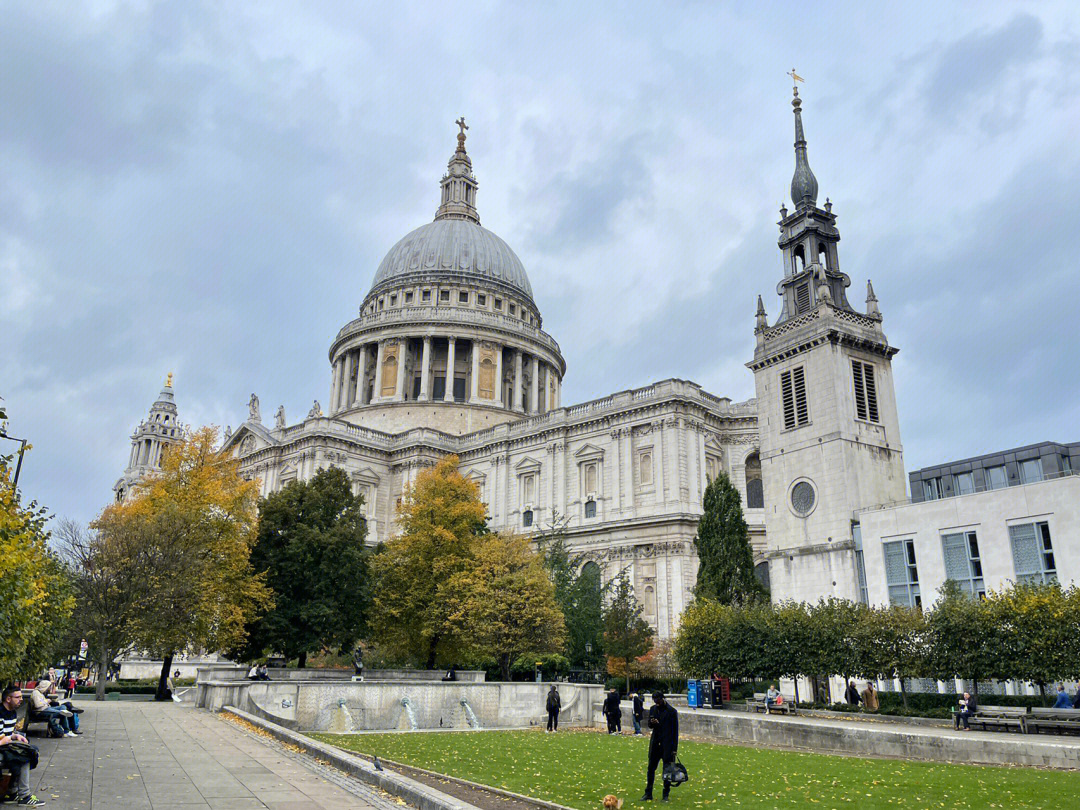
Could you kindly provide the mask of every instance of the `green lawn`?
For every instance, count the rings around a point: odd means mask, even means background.
[[[800,806],[883,808],[1080,808],[1080,772],[969,766],[887,760],[862,759],[683,741],[678,752],[692,779],[671,791],[673,808],[764,808]],[[539,730],[348,735],[311,735],[330,744],[517,792],[583,810],[600,810],[602,796],[612,792],[634,806],[644,790],[647,738],[617,737],[594,731],[562,731],[552,736]]]

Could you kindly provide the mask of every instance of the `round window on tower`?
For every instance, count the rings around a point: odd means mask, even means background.
[[[807,480],[800,480],[795,483],[790,491],[790,501],[792,510],[801,517],[805,517],[812,513],[816,505],[816,491],[812,483]]]

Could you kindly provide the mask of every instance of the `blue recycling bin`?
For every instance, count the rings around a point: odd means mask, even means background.
[[[701,704],[701,681],[692,679],[687,681],[687,695],[688,707],[694,709],[699,708]]]

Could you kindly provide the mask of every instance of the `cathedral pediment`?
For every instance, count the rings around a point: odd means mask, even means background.
[[[517,473],[521,473],[533,471],[538,471],[541,467],[541,463],[537,460],[530,457],[526,457],[516,464],[514,468]]]
[[[594,459],[602,459],[605,451],[601,448],[587,443],[573,453],[574,457],[580,461],[584,461]]]
[[[380,476],[373,470],[369,466],[362,469],[352,472],[350,476],[353,480],[366,484],[377,486],[380,482]]]
[[[478,470],[474,469],[464,473],[464,477],[468,480],[479,485],[484,483],[486,480],[486,475]]]

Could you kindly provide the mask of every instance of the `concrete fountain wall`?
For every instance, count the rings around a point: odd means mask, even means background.
[[[462,682],[289,680],[264,682],[199,679],[195,705],[215,711],[230,705],[294,730],[307,731],[350,732],[376,730],[506,728],[527,726],[546,722],[545,698],[551,684],[530,682],[494,683],[468,683]],[[602,687],[598,685],[557,683],[562,700],[560,724],[593,725],[595,704],[603,699]]]

